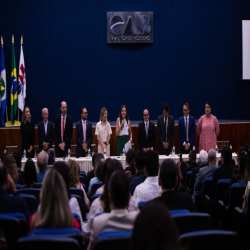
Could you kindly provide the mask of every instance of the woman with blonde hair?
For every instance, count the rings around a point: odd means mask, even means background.
[[[70,187],[81,188],[84,194],[84,198],[85,204],[87,208],[88,209],[89,209],[90,203],[85,191],[79,180],[80,170],[79,164],[75,161],[71,160],[69,160],[67,164],[68,164],[69,168],[69,173]]]
[[[32,216],[30,218],[30,230],[37,228],[71,228],[71,227],[80,229],[79,223],[73,218],[69,205],[68,200],[68,194],[65,183],[61,175],[57,170],[52,168],[46,172],[43,183],[40,195],[40,210]]]
[[[109,156],[110,156],[110,146],[109,142],[111,137],[112,132],[110,124],[107,120],[108,114],[107,108],[103,107],[100,112],[100,121],[96,124],[96,128],[95,133],[97,137],[98,145],[98,153],[104,153],[104,149],[106,149],[106,155]]]

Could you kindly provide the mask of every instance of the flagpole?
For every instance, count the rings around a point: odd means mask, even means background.
[[[21,36],[20,44],[22,47],[23,43],[23,36]],[[19,120],[19,107],[18,109],[18,122]]]

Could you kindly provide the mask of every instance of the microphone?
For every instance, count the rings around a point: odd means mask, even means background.
[[[126,119],[125,118],[125,116],[122,116],[122,120]],[[124,125],[125,124],[122,124],[121,129],[123,129]]]

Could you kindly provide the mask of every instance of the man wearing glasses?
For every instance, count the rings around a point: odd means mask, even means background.
[[[75,138],[77,143],[76,152],[76,157],[86,157],[86,155],[88,151],[88,149],[91,149],[91,145],[93,138],[92,124],[87,120],[88,116],[88,113],[86,107],[82,107],[80,112],[81,118],[81,120],[76,123]]]
[[[143,117],[144,121],[138,124],[137,140],[139,145],[139,149],[142,150],[146,151],[145,152],[151,149],[151,147],[154,148],[155,144],[155,140],[156,136],[155,131],[155,124],[149,121],[149,119],[150,115],[148,110],[146,108],[143,112]]]
[[[190,105],[187,103],[186,102],[183,106],[183,114],[185,115],[179,118],[178,127],[178,134],[180,142],[180,152],[184,154],[188,154],[195,144],[195,136],[196,132],[195,121],[194,117],[189,115],[190,109]]]

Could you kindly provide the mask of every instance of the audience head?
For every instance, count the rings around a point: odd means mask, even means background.
[[[222,149],[221,153],[221,157],[222,165],[231,165],[232,161],[232,151],[230,147],[228,146],[224,146]]]
[[[154,176],[158,176],[159,164],[159,157],[156,151],[150,150],[145,153],[145,172],[148,178],[149,177]]]
[[[201,150],[199,154],[199,156],[201,164],[207,164],[208,158],[208,154],[205,150]]]
[[[94,154],[96,155],[94,163],[94,172],[96,168],[99,163],[103,158],[104,160],[104,155],[101,153],[96,153],[98,154]]]
[[[110,208],[113,209],[123,209],[127,208],[129,203],[130,197],[130,183],[128,178],[122,170],[115,170],[115,171],[111,176],[109,183],[110,203]]]
[[[30,158],[28,158],[25,164],[24,171],[24,180],[25,182],[28,186],[32,186],[34,182],[35,184],[37,181],[37,174],[35,165],[32,159]]]
[[[47,152],[48,156],[48,165],[54,165],[55,161],[55,153],[53,148],[49,148]]]
[[[80,169],[79,165],[76,161],[70,160],[68,162],[69,169],[69,173],[70,187],[77,187],[78,183],[79,185],[80,179],[79,181]]]
[[[177,170],[175,162],[171,159],[165,159],[162,163],[160,167],[159,176],[159,183],[161,186],[163,190],[172,189],[174,189],[177,185],[178,179],[177,174]]]
[[[15,159],[12,155],[8,155],[4,158],[4,162],[8,170],[8,172],[13,179],[16,184],[19,183],[19,174],[17,169],[17,165]]]
[[[69,183],[70,185],[69,174],[69,168],[66,163],[62,161],[59,161],[55,163],[53,168],[57,170],[61,175],[65,183],[66,188],[68,196],[68,198],[69,200],[71,196],[70,192],[70,188]]]
[[[248,168],[248,166],[247,162],[249,157],[248,156],[248,155],[246,151],[240,151],[240,154],[239,152],[237,159],[238,157],[237,161],[238,159],[238,166],[239,174],[244,178],[245,176],[245,171],[247,166]]]
[[[191,163],[196,162],[196,151],[195,150],[191,150],[189,153],[189,160]]]
[[[134,150],[132,148],[130,149],[129,149],[126,155],[126,162],[128,163],[129,167],[134,168],[135,154]]]
[[[143,171],[145,167],[145,151],[143,150],[138,150],[135,155],[135,167],[137,170],[138,171]]]
[[[48,154],[44,151],[42,151],[38,154],[37,159],[37,165],[39,169],[40,172],[44,171],[45,170],[46,170],[48,163]]]
[[[103,160],[101,160],[98,165],[97,164],[95,176],[97,177],[99,181],[103,182],[104,180],[103,176],[103,172],[105,161]]]
[[[93,154],[92,157],[92,167],[94,168],[95,163],[95,159],[97,154]]]
[[[36,226],[38,228],[69,228],[73,226],[73,219],[71,211],[69,206],[68,199],[67,191],[65,183],[62,177],[59,172],[55,169],[51,168],[46,172],[43,183],[40,195],[40,203],[41,205],[39,218],[38,222]]]
[[[146,204],[141,211],[137,217],[135,221],[132,236],[132,250],[150,250],[154,249],[161,250],[176,250],[180,249],[180,244],[178,238],[179,237],[177,228],[175,223],[171,217],[165,204],[159,201],[151,201]]]
[[[3,162],[5,157],[9,154],[6,153],[3,153],[1,156],[1,162]]]
[[[7,169],[6,164],[5,166],[4,162],[0,162],[0,188],[4,187],[7,181],[8,170]]]
[[[216,153],[215,149],[210,149],[208,152],[208,159],[209,165],[212,164],[216,164]]]
[[[22,165],[21,160],[22,160],[22,156],[20,152],[19,151],[15,151],[13,154],[14,160],[15,158],[16,164],[18,169],[21,169]]]

